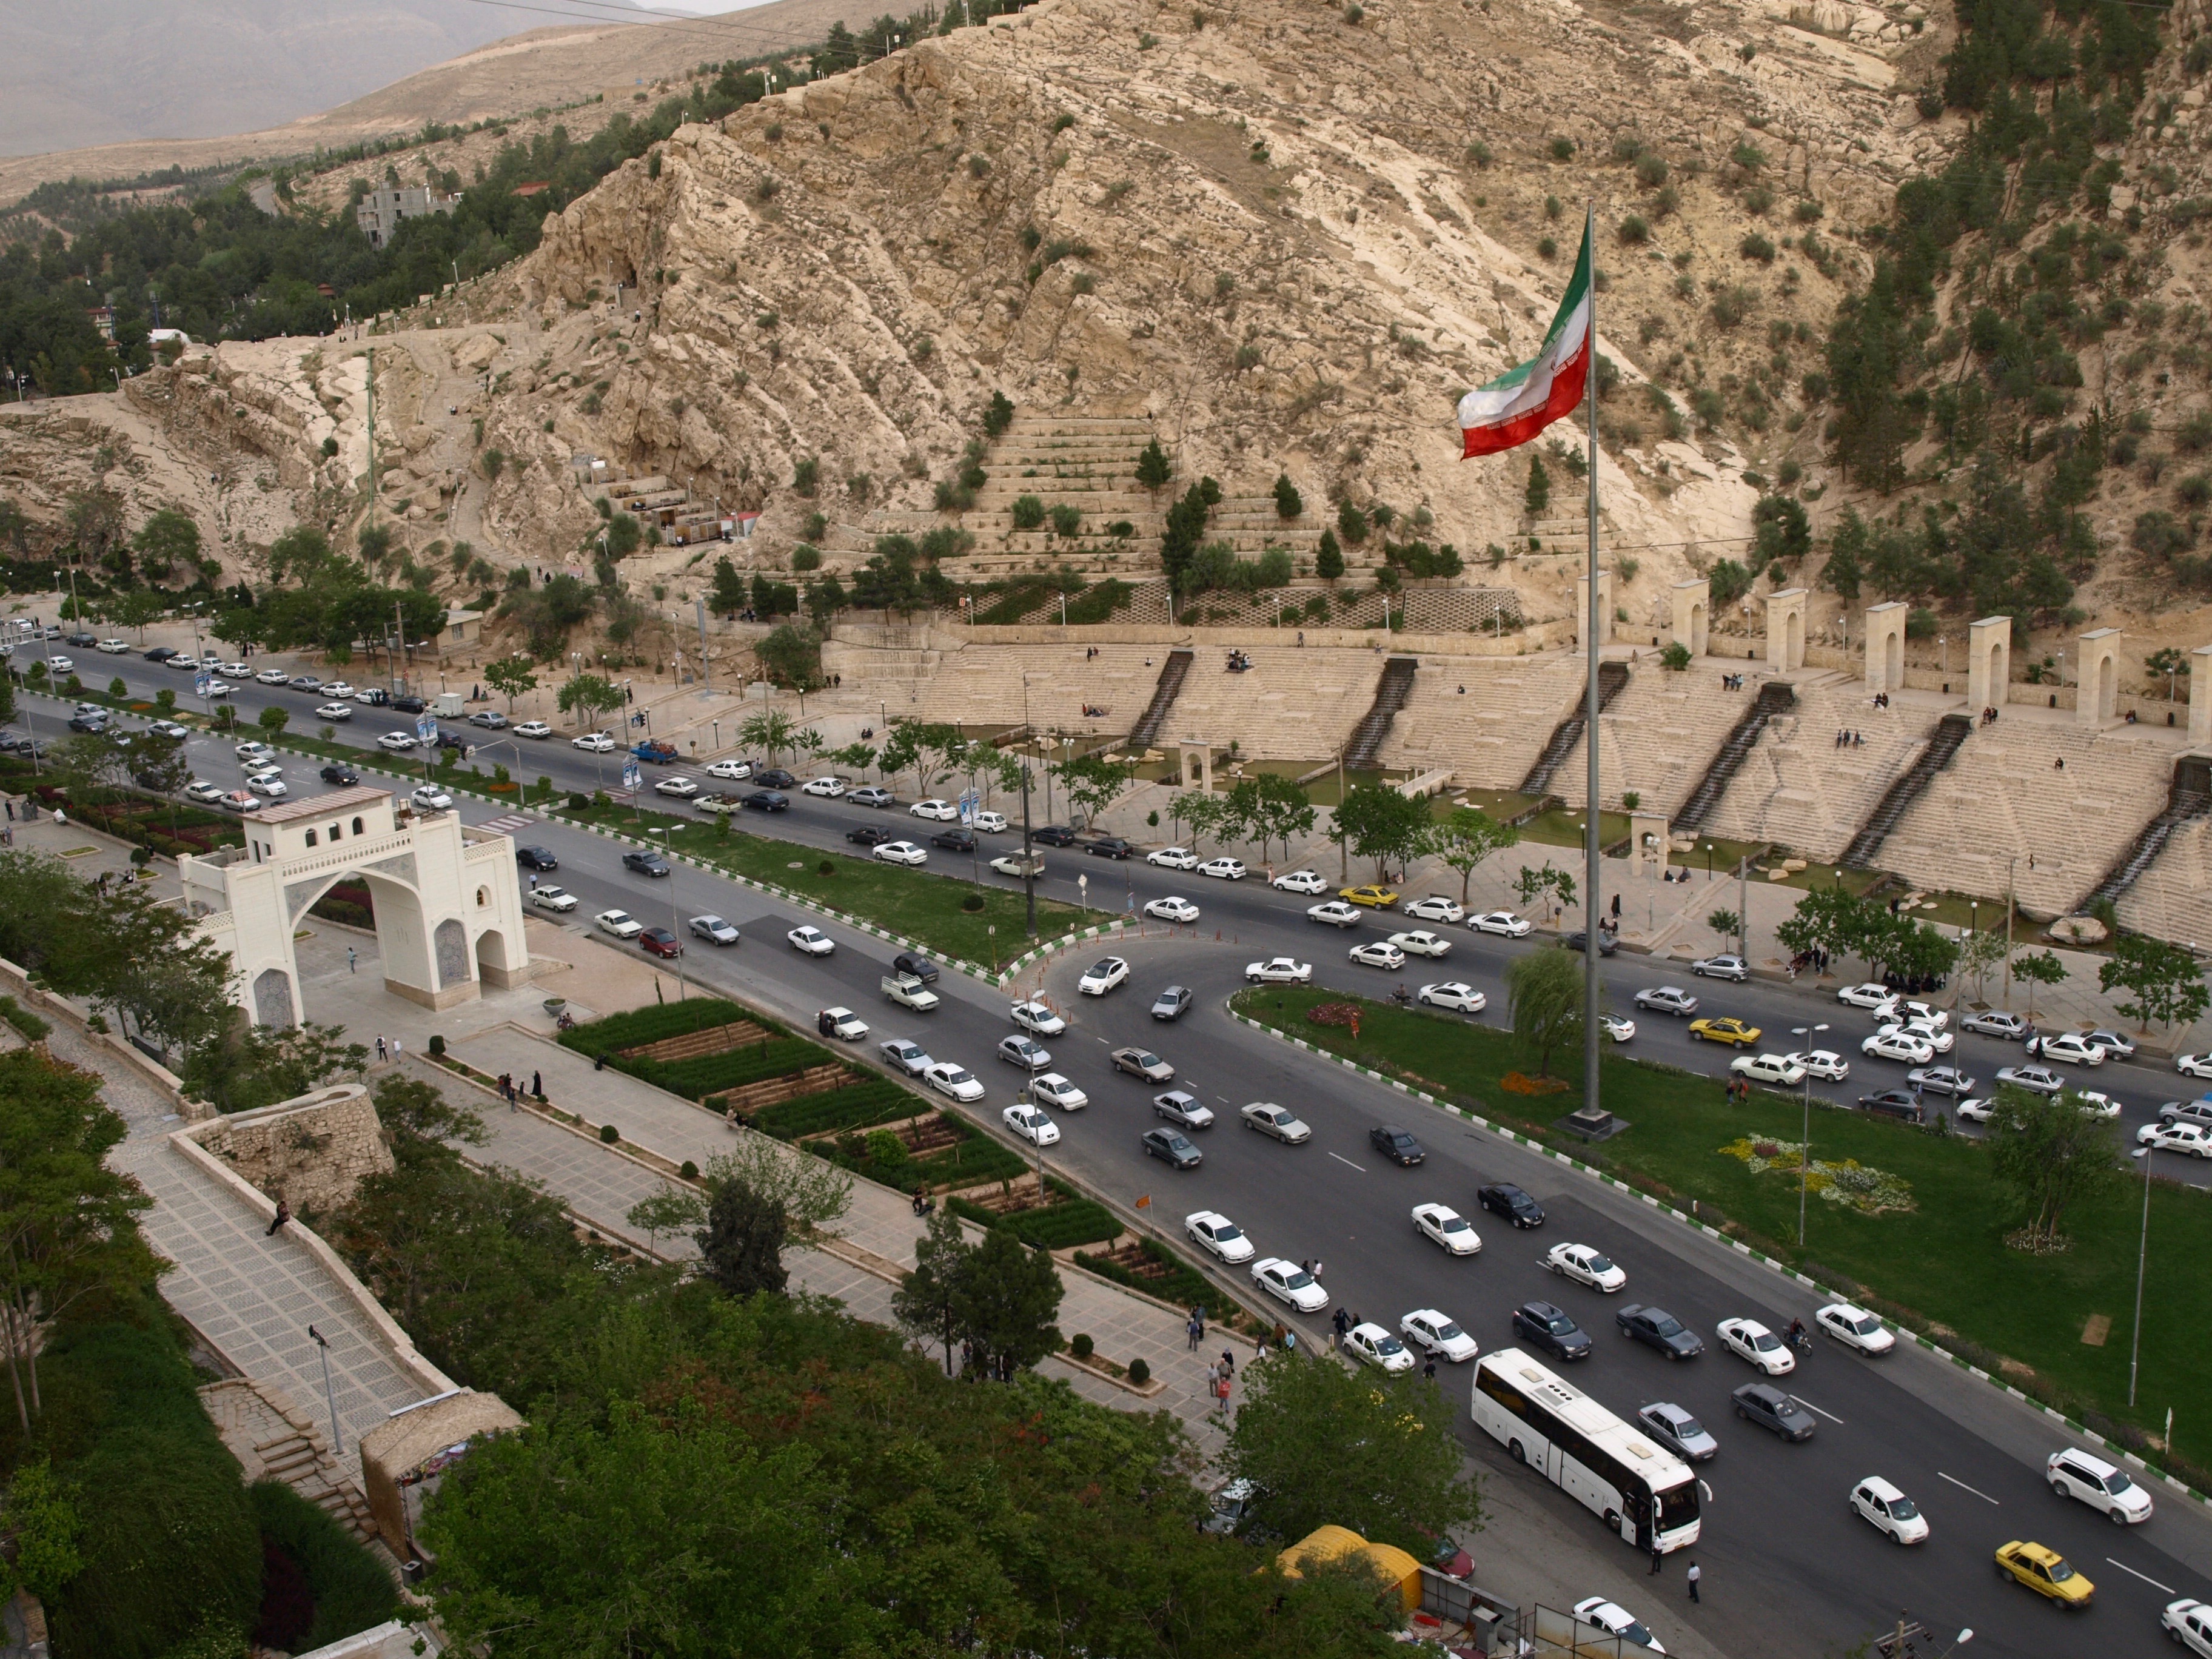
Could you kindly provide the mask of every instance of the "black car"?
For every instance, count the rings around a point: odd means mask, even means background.
[[[872,848],[898,838],[896,831],[880,825],[864,825],[847,832],[846,839],[849,842],[865,847]]]
[[[794,775],[780,769],[770,769],[755,773],[753,781],[770,791],[786,790],[796,787],[799,781]]]
[[[1561,947],[1579,953],[1587,953],[1587,930],[1577,930],[1563,936],[1559,942]],[[1601,958],[1614,956],[1618,945],[1618,935],[1601,927],[1599,932],[1598,948]]]
[[[106,732],[109,728],[109,717],[104,713],[73,715],[68,722],[69,730],[82,733]]]
[[[775,789],[761,789],[750,793],[744,797],[741,804],[745,808],[769,812],[787,811],[789,805],[788,797]]]
[[[1561,1309],[1546,1301],[1530,1301],[1516,1309],[1511,1317],[1515,1335],[1566,1362],[1587,1358],[1593,1349],[1592,1339]]]
[[[1383,1156],[1402,1165],[1410,1167],[1424,1162],[1425,1153],[1417,1139],[1411,1133],[1395,1126],[1379,1126],[1370,1130],[1370,1145]]]
[[[1134,849],[1129,842],[1121,838],[1109,836],[1095,840],[1085,845],[1084,850],[1090,855],[1122,860],[1128,860]]]
[[[360,775],[354,769],[339,763],[331,763],[321,768],[319,775],[322,781],[336,787],[351,787],[360,783]]]
[[[1532,1229],[1542,1225],[1547,1215],[1540,1204],[1518,1187],[1510,1183],[1495,1183],[1480,1188],[1477,1196],[1480,1207],[1505,1218],[1517,1229]]]
[[[143,653],[143,659],[152,663],[160,664],[166,663],[179,653],[173,647],[157,647]]]
[[[920,980],[926,984],[934,983],[939,979],[939,969],[926,957],[909,952],[901,952],[893,958],[892,966],[895,973],[907,975]]]
[[[1164,989],[1154,1000],[1150,1012],[1156,1020],[1172,1021],[1179,1018],[1193,1003],[1194,994],[1189,988],[1177,985],[1170,985]]]
[[[1171,1129],[1160,1128],[1147,1131],[1143,1134],[1141,1143],[1146,1156],[1164,1158],[1177,1170],[1195,1169],[1202,1161],[1202,1153],[1181,1133]]]
[[[1636,1340],[1658,1350],[1672,1361],[1700,1356],[1705,1348],[1701,1339],[1671,1315],[1660,1308],[1632,1304],[1616,1311],[1616,1327]]]
[[[1078,839],[1074,831],[1066,826],[1054,824],[1036,829],[1031,834],[1031,840],[1037,843],[1057,848],[1064,848],[1075,845]]]
[[[392,697],[390,706],[397,712],[418,714],[423,712],[428,706],[422,698],[410,695],[403,695]]]
[[[520,866],[535,872],[548,872],[557,870],[559,866],[557,857],[550,849],[534,846],[518,846],[516,852],[517,861]]]
[[[469,746],[466,739],[459,734],[440,728],[437,732],[434,745],[438,750],[465,750]]]
[[[951,852],[972,854],[977,850],[979,844],[974,835],[964,829],[951,829],[939,832],[929,838],[929,845]]]
[[[1768,1428],[1785,1440],[1800,1442],[1811,1438],[1817,1425],[1812,1414],[1783,1390],[1769,1383],[1757,1382],[1744,1384],[1735,1390],[1731,1397],[1738,1417]]]
[[[1918,1125],[1924,1121],[1923,1108],[1907,1090],[1888,1089],[1858,1098],[1859,1109],[1874,1114],[1894,1117]]]
[[[653,877],[665,877],[671,874],[671,868],[659,854],[650,850],[636,850],[623,854],[622,860],[623,869]]]
[[[90,648],[95,647],[98,641],[95,635],[80,630],[70,634],[66,638],[65,643],[78,648]]]

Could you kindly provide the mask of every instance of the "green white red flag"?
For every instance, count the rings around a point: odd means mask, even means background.
[[[1547,426],[1571,414],[1583,400],[1590,362],[1592,330],[1591,276],[1593,266],[1592,229],[1588,220],[1577,263],[1538,355],[1498,378],[1465,394],[1458,407],[1466,459],[1499,452],[1531,441]]]

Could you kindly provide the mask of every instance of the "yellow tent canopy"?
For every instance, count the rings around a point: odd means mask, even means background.
[[[1328,1563],[1352,1554],[1364,1559],[1385,1579],[1395,1587],[1405,1610],[1410,1612],[1419,1607],[1421,1592],[1419,1561],[1405,1551],[1386,1544],[1370,1542],[1347,1528],[1325,1524],[1279,1553],[1279,1565],[1287,1577],[1301,1577],[1300,1568],[1307,1562]]]

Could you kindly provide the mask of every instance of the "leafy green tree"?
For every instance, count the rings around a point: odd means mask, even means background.
[[[770,709],[758,712],[747,717],[737,731],[741,744],[761,751],[772,761],[793,750],[797,729],[790,717],[781,711]]]
[[[2147,1032],[2153,1018],[2170,1030],[2175,1024],[2191,1025],[2203,1014],[2212,997],[2192,951],[2141,934],[2121,933],[2114,938],[2110,956],[2100,968],[2100,988],[2108,993],[2118,988],[2129,994],[2128,1000],[2114,1004],[2120,1014],[2138,1019],[2140,1030]]]
[[[1557,868],[1547,860],[1540,869],[1522,866],[1515,879],[1514,889],[1524,908],[1534,908],[1540,902],[1547,908],[1555,904],[1561,909],[1572,907],[1576,901],[1577,886],[1572,872]]]
[[[1380,784],[1359,784],[1349,788],[1334,814],[1336,833],[1355,855],[1376,860],[1378,880],[1388,880],[1390,866],[1407,863],[1419,852],[1430,821],[1427,800],[1412,799],[1396,788]]]
[[[959,1339],[961,1297],[975,1249],[968,1243],[961,1219],[948,1207],[933,1212],[925,1236],[915,1243],[916,1267],[903,1276],[892,1300],[892,1313],[900,1328],[921,1339],[943,1344],[945,1375],[952,1376],[952,1350]]]
[[[781,1260],[787,1225],[782,1206],[772,1198],[763,1197],[742,1181],[730,1180],[718,1186],[708,1206],[706,1226],[696,1235],[703,1273],[728,1295],[744,1297],[763,1292],[781,1295],[788,1277]]]
[[[1540,518],[1549,509],[1550,476],[1543,465],[1540,455],[1532,452],[1524,495],[1524,513],[1532,520]]]
[[[535,664],[529,656],[518,653],[501,658],[486,665],[483,672],[485,682],[507,700],[511,716],[516,697],[536,689],[540,684],[534,672]]]
[[[1986,1141],[1993,1173],[2016,1193],[2031,1215],[2019,1243],[2039,1253],[2059,1248],[2067,1213],[2111,1194],[2120,1182],[2118,1141],[2111,1126],[2087,1111],[2073,1091],[2048,1097],[1999,1084]]]
[[[1214,481],[1206,477],[1193,486],[1170,508],[1163,532],[1161,555],[1163,571],[1177,593],[1191,586],[1191,574],[1212,506],[1208,489]],[[1218,485],[1212,494],[1218,500]]]
[[[1840,884],[1811,890],[1799,899],[1791,915],[1777,927],[1778,940],[1794,954],[1822,951],[1836,959],[1856,954],[1863,956],[1887,920],[1880,904],[1852,896]]]
[[[1585,965],[1582,955],[1566,951],[1538,949],[1516,957],[1506,973],[1512,1028],[1518,1041],[1536,1057],[1539,1077],[1548,1077],[1551,1057],[1561,1049],[1573,1054],[1583,1038]]]
[[[983,416],[983,429],[988,436],[994,439],[1003,434],[1010,426],[1016,412],[1015,406],[1002,391],[994,390]]]
[[[1324,527],[1318,543],[1315,567],[1316,574],[1323,580],[1333,582],[1342,576],[1346,567],[1341,550],[1334,530]]]
[[[1216,832],[1226,820],[1231,810],[1224,797],[1193,787],[1179,789],[1170,797],[1169,810],[1171,820],[1187,830],[1192,850],[1203,850],[1200,843],[1205,836]]]
[[[726,615],[733,615],[744,608],[747,601],[744,579],[730,558],[726,555],[718,557],[714,568],[710,603],[713,609]]]
[[[1154,437],[1139,454],[1133,476],[1137,483],[1149,492],[1156,492],[1170,481],[1174,470],[1158,440]]]
[[[562,686],[556,702],[563,715],[574,715],[580,730],[591,726],[599,717],[624,707],[623,691],[602,675],[579,672]]]
[[[988,1369],[997,1364],[1010,1369],[1029,1369],[1058,1348],[1061,1335],[1053,1322],[1065,1292],[1048,1250],[1024,1244],[1009,1228],[995,1227],[989,1231],[965,1263],[958,1280],[954,1310],[960,1332]]]
[[[261,709],[257,722],[262,730],[272,738],[281,735],[289,723],[289,713],[283,708],[272,705]]]
[[[1804,507],[1790,497],[1771,493],[1760,498],[1753,510],[1757,565],[1763,568],[1779,559],[1794,563],[1811,550],[1811,533]]]
[[[201,556],[202,541],[198,524],[186,511],[175,507],[166,507],[155,512],[131,539],[141,572],[152,582],[166,581],[179,568],[195,574]]]
[[[363,1044],[346,1042],[343,1030],[308,1023],[289,1028],[234,1025],[224,1041],[196,1053],[184,1076],[194,1092],[227,1113],[249,1110],[297,1097],[344,1078],[362,1079],[368,1066],[368,1051]]]
[[[755,644],[755,659],[773,684],[803,694],[817,689],[825,683],[822,665],[820,639],[810,627],[784,623]]]
[[[1271,1352],[1243,1370],[1245,1394],[1222,1455],[1231,1474],[1252,1481],[1261,1492],[1259,1518],[1271,1532],[1287,1539],[1301,1538],[1322,1524],[1335,1524],[1424,1557],[1433,1552],[1438,1534],[1480,1524],[1480,1492],[1474,1475],[1462,1474],[1463,1461],[1454,1431],[1454,1407],[1440,1387],[1410,1372],[1389,1377],[1347,1367],[1324,1355],[1294,1350]]]
[[[1124,791],[1135,770],[1134,762],[1108,760],[1102,751],[1076,757],[1058,768],[1060,782],[1072,805],[1081,811],[1088,823]]]
[[[110,602],[108,611],[109,619],[118,626],[138,629],[143,643],[145,627],[163,617],[168,607],[161,592],[150,587],[133,587],[125,591]]]
[[[1738,933],[1741,920],[1738,912],[1731,908],[1719,908],[1710,913],[1705,920],[1706,925],[1711,931],[1725,939],[1734,937]]]
[[[2003,966],[2010,950],[2003,933],[1992,929],[1984,929],[1968,935],[1961,944],[1959,961],[1961,975],[1971,975],[1975,981],[1977,1000],[1985,1000],[1987,980],[1990,973]]]
[[[2063,982],[2069,975],[2063,963],[2054,951],[2046,950],[2041,952],[2018,956],[2013,961],[2010,970],[2014,978],[2026,983],[2029,988],[2028,1018],[2033,1021],[2035,988],[2038,985],[2054,987]]]
[[[1367,517],[1347,498],[1340,503],[1336,529],[1345,544],[1353,546],[1363,544],[1370,527]]]
[[[1039,496],[1025,494],[1016,497],[1010,510],[1012,528],[1018,532],[1034,531],[1042,525],[1046,517],[1046,507]]]
[[[1462,875],[1462,906],[1468,904],[1472,872],[1494,854],[1519,843],[1519,830],[1502,823],[1477,808],[1460,807],[1428,831],[1425,850]]]
[[[25,1590],[51,1606],[85,1565],[76,1545],[82,1523],[69,1483],[54,1475],[50,1459],[44,1456],[20,1464],[9,1481],[4,1504],[0,1505],[0,1528],[14,1540],[14,1556],[0,1568],[7,1576],[7,1588]]]
[[[1303,514],[1304,507],[1302,496],[1286,471],[1279,473],[1272,490],[1279,516],[1285,520],[1295,520]]]
[[[1281,841],[1286,860],[1291,840],[1310,835],[1318,817],[1317,809],[1291,779],[1274,773],[1262,773],[1239,781],[1231,794],[1233,815],[1246,836],[1260,841],[1263,859],[1271,841]]]

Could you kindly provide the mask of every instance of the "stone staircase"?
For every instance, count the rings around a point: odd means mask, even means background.
[[[1547,793],[1562,762],[1579,744],[1587,724],[1587,676],[1578,676],[1577,697],[1569,712],[1557,722],[1550,737],[1517,786],[1520,793],[1539,798]],[[1626,665],[1612,661],[1601,661],[1597,672],[1601,715],[1628,682],[1631,673]]]
[[[1422,657],[1426,671],[1417,677],[1407,702],[1393,724],[1379,757],[1384,767],[1419,772],[1448,769],[1462,786],[1504,790],[1516,787],[1537,758],[1550,717],[1566,713],[1580,698],[1583,680],[1581,658],[1571,653],[1553,653],[1522,658]]]
[[[1876,709],[1856,680],[1835,671],[1800,670],[1791,677],[1798,703],[1790,714],[1773,720],[1705,822],[1707,833],[1749,842],[1773,842],[1808,858],[1824,860],[1837,858],[1897,777],[1925,744],[1940,699],[1901,692],[1893,707]],[[1856,746],[1838,746],[1838,733],[1848,728],[1860,737]]]
[[[1669,829],[1690,834],[1698,833],[1769,723],[1778,716],[1788,714],[1796,706],[1796,694],[1790,683],[1777,679],[1762,684],[1753,703],[1720,746],[1696,787],[1671,816]]]
[[[2124,927],[2194,947],[2212,946],[2212,817],[2198,816],[2178,823],[2132,883],[2121,892],[2117,902],[2118,918]]]
[[[376,1534],[368,1503],[345,1467],[332,1453],[319,1425],[273,1383],[235,1377],[205,1385],[198,1390],[208,1414],[240,1464],[246,1485],[270,1479],[285,1482],[364,1541]]]
[[[1618,805],[1630,789],[1638,792],[1642,806],[1666,812],[1671,819],[1709,769],[1723,744],[1754,702],[1769,672],[1755,663],[1703,658],[1681,672],[1668,672],[1649,660],[1637,669],[1601,716],[1601,801]],[[1549,790],[1571,806],[1582,806],[1586,791],[1585,734],[1575,741],[1554,774]],[[1745,674],[1742,690],[1723,690],[1723,674]]]
[[[1948,767],[1974,728],[1972,716],[1955,713],[1944,715],[1914,763],[1897,777],[1848,843],[1839,862],[1850,867],[1869,868],[1896,823],[1925,790],[1937,772]]]
[[[2187,756],[2176,762],[2166,808],[2145,825],[2124,854],[2083,900],[2080,908],[2086,909],[2100,900],[2117,902],[2154,862],[2181,824],[2212,813],[2212,759],[2199,756]]]
[[[1234,738],[1246,759],[1318,762],[1332,759],[1343,750],[1361,714],[1371,702],[1377,658],[1373,650],[1347,647],[1301,647],[1287,643],[1246,647],[1253,668],[1239,674],[1226,672],[1226,650],[1198,650],[1160,738],[1164,744],[1194,737],[1224,747]]]
[[[1158,738],[1161,726],[1182,688],[1194,660],[1194,652],[1185,649],[1170,650],[1161,671],[1151,700],[1129,733],[1128,747],[1140,751],[1152,746]]]
[[[929,672],[905,684],[905,695],[887,699],[889,706],[925,721],[953,723],[973,728],[1013,729],[1026,720],[1036,727],[1111,733],[1126,731],[1152,692],[1164,648],[1155,646],[1102,645],[1096,658],[1086,657],[1085,646],[987,644],[972,641],[954,651],[929,653]],[[836,659],[849,685],[865,678],[884,652],[839,647]],[[1104,715],[1085,716],[1085,707],[1103,708]]]
[[[1365,769],[1375,767],[1393,721],[1409,697],[1419,665],[1417,658],[1394,656],[1385,661],[1370,707],[1354,728],[1342,751],[1346,769]]]

